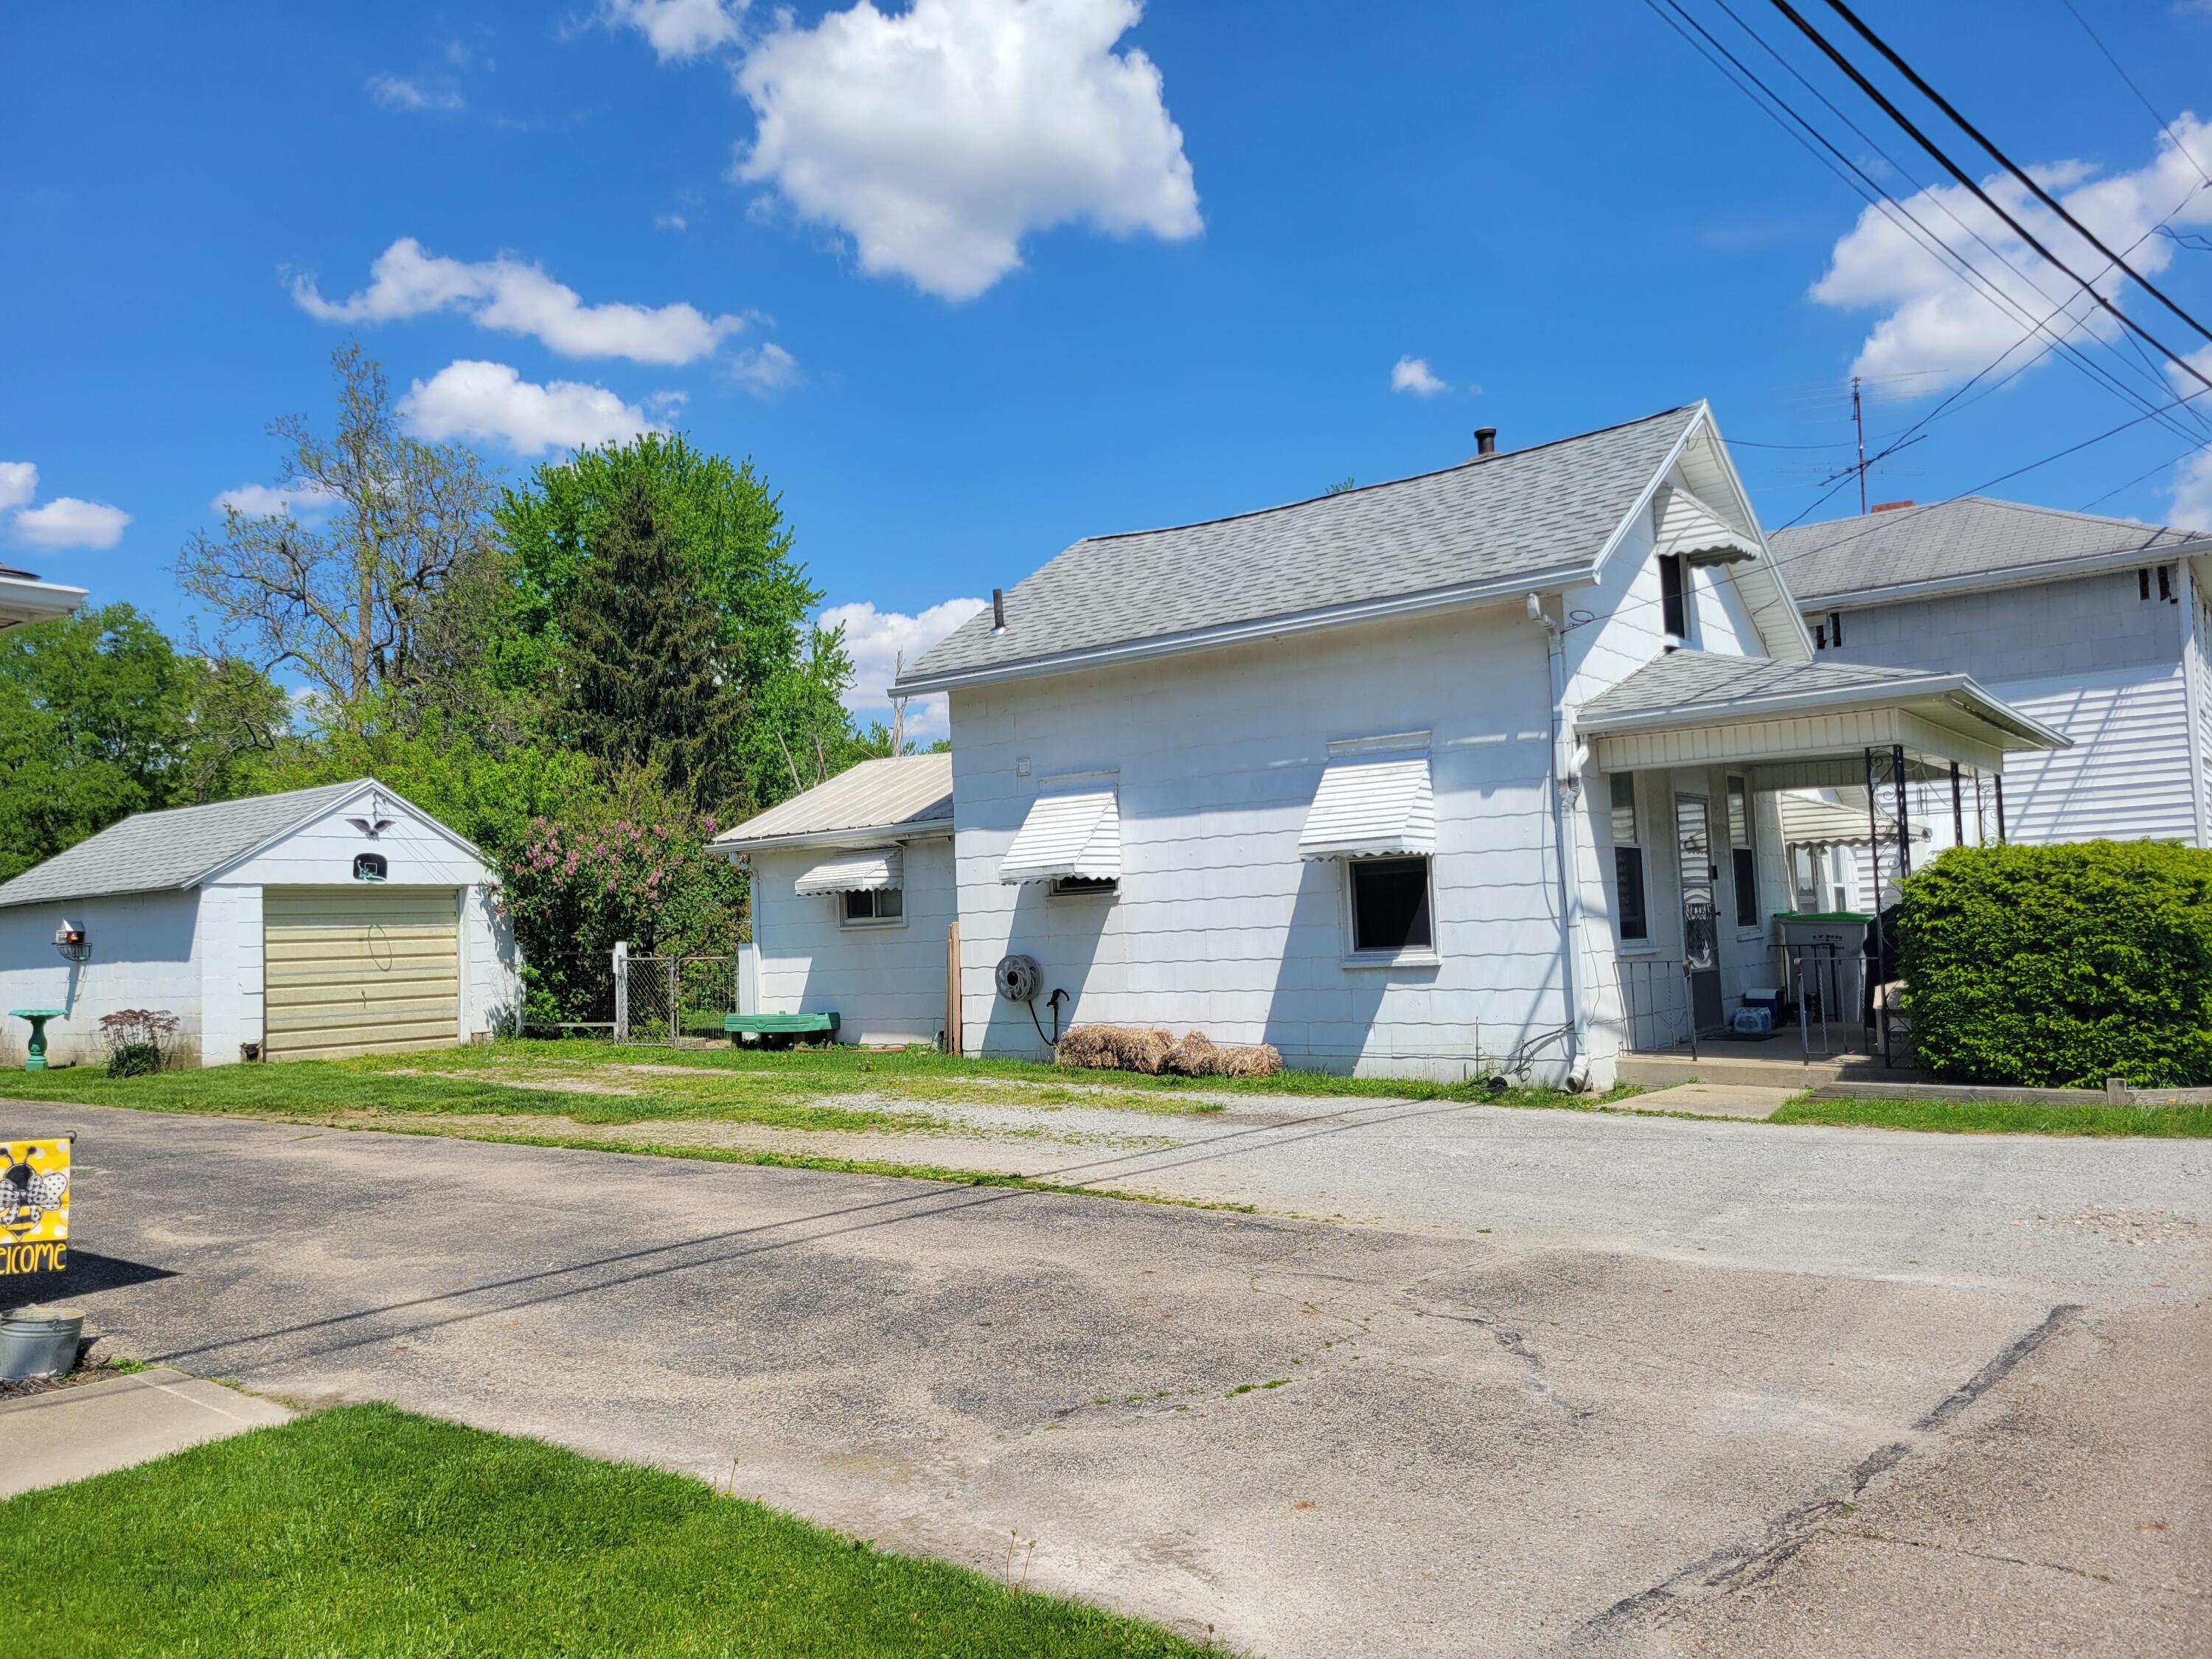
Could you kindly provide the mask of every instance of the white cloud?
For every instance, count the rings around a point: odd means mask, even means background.
[[[666,429],[605,387],[571,380],[541,385],[522,380],[512,367],[490,362],[464,360],[451,363],[427,382],[415,381],[398,408],[414,434],[435,442],[455,438],[495,441],[523,455],[623,441],[644,431]]]
[[[384,74],[371,76],[366,84],[372,98],[383,106],[416,112],[454,112],[465,106],[462,94],[450,88],[427,87],[407,78]]]
[[[986,606],[987,600],[956,598],[924,609],[919,615],[879,611],[871,601],[830,606],[819,617],[824,628],[844,627],[845,646],[855,665],[855,678],[843,697],[848,708],[888,720],[888,688],[896,676],[900,654],[908,665]],[[906,734],[928,741],[948,734],[946,699],[941,696],[908,699]]]
[[[575,291],[553,279],[540,267],[507,255],[473,264],[428,254],[414,238],[400,238],[374,260],[369,286],[345,301],[325,301],[311,276],[295,277],[291,290],[297,304],[321,321],[380,322],[451,309],[463,310],[482,327],[534,337],[557,353],[577,357],[621,357],[642,362],[678,366],[712,354],[723,338],[745,326],[738,315],[708,317],[686,302],[650,308],[621,302],[585,306]]]
[[[0,462],[0,513],[27,505],[34,496],[38,476],[36,465],[27,462]]]
[[[600,18],[609,27],[631,27],[646,37],[661,63],[688,60],[714,49],[736,44],[740,39],[740,21],[748,0],[603,0]]]
[[[1142,14],[1138,0],[921,0],[891,15],[864,0],[805,29],[786,14],[744,58],[736,78],[757,120],[757,137],[733,167],[740,180],[771,183],[801,216],[849,233],[866,272],[904,274],[926,291],[957,301],[978,295],[1021,264],[1020,240],[1029,232],[1079,220],[1115,235],[1195,236],[1202,228],[1191,167],[1163,100],[1163,76],[1143,51],[1112,49]]]
[[[684,216],[676,213],[662,213],[655,216],[653,222],[655,228],[665,230],[682,231],[687,228],[688,222]]]
[[[1914,216],[2012,305],[2002,307],[1957,275],[1877,208],[1870,205],[1833,248],[1828,270],[1810,291],[1814,300],[1842,308],[1882,312],[1851,365],[1851,374],[1874,379],[1911,376],[1906,395],[1929,394],[1966,380],[2021,342],[2029,327],[2066,302],[2051,330],[2103,339],[2115,337],[2118,324],[1961,186],[1926,189],[1904,203]],[[2154,278],[2172,262],[2174,243],[2150,230],[2163,221],[2178,227],[2212,224],[2212,195],[2197,166],[2212,170],[2212,127],[2184,112],[2144,168],[2100,177],[2089,163],[2070,160],[2033,169],[2040,184],[2134,267]],[[2074,270],[2095,280],[2100,292],[2117,300],[2125,286],[2101,254],[2008,177],[1984,179],[1983,187]],[[2031,356],[2048,341],[2045,336],[2021,349]]]
[[[2177,471],[2172,489],[2172,503],[2171,523],[2188,530],[2212,532],[2212,447],[2207,447],[2185,460]]]
[[[1393,392],[1409,392],[1424,397],[1437,394],[1449,389],[1447,383],[1434,374],[1425,359],[1409,356],[1401,356],[1391,370],[1390,383]]]
[[[216,511],[234,510],[244,517],[258,518],[283,514],[304,517],[328,510],[335,500],[329,493],[310,486],[293,487],[275,487],[255,483],[247,483],[220,493],[210,504]]]
[[[731,363],[731,378],[747,390],[762,396],[796,385],[804,377],[797,360],[792,354],[774,343],[738,353]]]
[[[16,512],[10,522],[16,538],[41,549],[86,548],[106,549],[116,544],[132,516],[112,506],[64,496]]]

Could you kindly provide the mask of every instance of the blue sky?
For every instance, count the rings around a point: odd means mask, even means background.
[[[698,0],[574,0],[574,4],[10,8],[0,25],[11,94],[0,108],[0,558],[187,623],[168,566],[220,492],[275,480],[274,415],[325,416],[331,347],[355,334],[383,362],[422,431],[462,438],[513,472],[574,442],[661,422],[758,465],[779,489],[815,577],[850,626],[868,672],[958,618],[946,605],[1011,584],[1077,536],[1224,514],[1452,463],[1490,423],[1510,448],[1708,397],[1770,527],[1812,507],[1822,473],[1848,459],[1848,375],[1875,374],[1869,439],[1899,433],[2027,331],[1917,253],[1636,0],[1507,8],[986,0],[775,9]],[[1867,1],[1863,14],[1969,114],[2108,234],[2134,242],[2175,299],[2212,322],[2212,5],[2074,1],[2181,142],[2179,148],[2058,0]],[[2099,433],[2140,411],[2063,361],[2009,356],[1873,482],[1875,498],[1941,498]],[[2150,421],[1993,493],[2152,519],[2212,519],[2212,459],[2184,460],[2187,436]],[[1736,9],[1923,182],[1934,169],[1800,46],[1768,5]],[[2089,324],[2079,349],[2144,394],[2174,384]],[[2118,302],[2177,348],[2203,343],[2131,288]],[[1690,12],[1778,77],[1712,0],[1682,0]],[[1909,201],[1915,186],[1848,135],[1852,157]],[[1966,235],[1924,198],[1917,210],[1978,262]],[[2048,294],[2067,285],[2012,247]],[[1846,489],[1814,516],[1856,510]]]

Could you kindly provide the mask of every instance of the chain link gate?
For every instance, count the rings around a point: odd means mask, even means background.
[[[736,1010],[738,958],[732,955],[673,957],[632,955],[624,944],[616,946],[613,963],[616,998],[614,1035],[617,1042],[674,1045],[688,1041],[720,1041],[725,1036],[724,1017]]]

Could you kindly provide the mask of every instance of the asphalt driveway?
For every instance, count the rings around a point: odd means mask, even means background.
[[[1910,1651],[1940,1590],[1965,1609],[1924,1651],[2017,1650],[2057,1619],[2083,1651],[2185,1653],[2208,1629],[2204,1326],[2212,1146],[1907,1136],[1470,1108],[1330,1110],[1100,1171],[1103,1179],[1360,1218],[1360,1225],[1062,1195],[69,1106],[0,1105],[0,1133],[80,1131],[76,1244],[94,1323],[115,1349],[309,1403],[367,1397],[686,1470],[863,1536],[1000,1571],[1016,1545],[1035,1585],[1084,1595],[1269,1656],[1584,1650],[1741,1653],[1882,1644]],[[2005,1568],[1990,1531],[2024,1481],[2042,1498]],[[2024,1451],[2004,1424],[2063,1425]]]

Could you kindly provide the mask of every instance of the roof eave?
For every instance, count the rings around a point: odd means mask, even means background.
[[[1808,713],[1831,713],[1856,708],[1943,706],[2028,741],[2021,746],[2051,749],[2071,748],[2071,738],[2011,708],[1984,690],[1969,675],[1923,675],[1883,686],[1856,686],[1727,702],[1686,703],[1609,718],[1601,716],[1589,726],[1577,720],[1577,735],[1590,738],[1650,731],[1786,718]]]
[[[1593,562],[1559,566],[1491,580],[1231,623],[1178,634],[1091,647],[1005,663],[902,676],[890,689],[899,695],[934,693],[991,682],[1076,672],[1216,648],[1287,634],[1298,634],[1516,599],[1533,590],[1544,591],[1589,584],[1596,580],[1596,563]]]
[[[799,831],[766,836],[745,837],[722,836],[706,843],[705,851],[719,856],[734,858],[758,851],[814,849],[858,850],[893,842],[950,838],[954,833],[954,821],[949,817],[832,830]]]
[[[2010,565],[2000,568],[1861,589],[1842,590],[1818,597],[1803,597],[1797,601],[1801,615],[1844,608],[1862,608],[1908,602],[1957,592],[2027,586],[2212,554],[2212,537],[2198,537],[2160,548],[2141,547],[2028,565]]]

